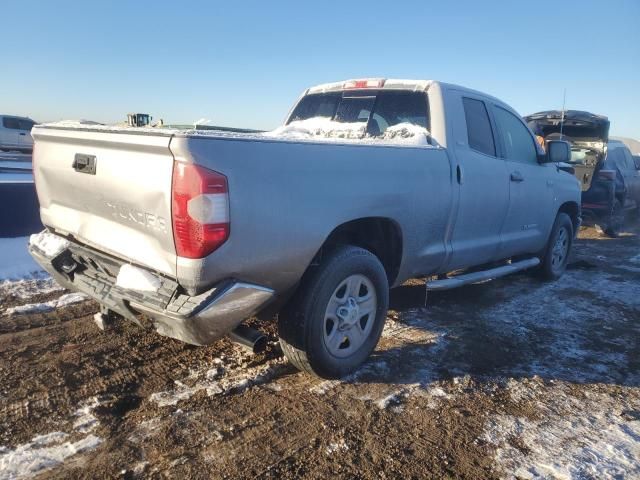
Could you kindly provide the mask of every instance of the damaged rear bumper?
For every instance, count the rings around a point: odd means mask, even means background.
[[[66,288],[85,293],[107,308],[139,324],[138,314],[142,313],[149,317],[158,333],[195,345],[206,345],[226,335],[244,320],[262,309],[274,297],[274,290],[260,286],[233,280],[226,281],[197,296],[191,296],[185,293],[174,280],[158,275],[159,288],[153,292],[125,289],[116,285],[116,276],[124,262],[85,246],[70,242],[56,236],[63,241],[60,248],[54,250],[39,247],[37,241],[30,243],[29,250],[34,259],[59,283]],[[38,235],[54,235],[48,231]]]

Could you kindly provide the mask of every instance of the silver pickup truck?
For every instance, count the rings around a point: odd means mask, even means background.
[[[35,126],[34,173],[45,231],[32,237],[29,248],[36,260],[66,288],[85,292],[102,304],[102,318],[124,317],[137,322],[149,321],[159,333],[196,345],[207,344],[242,327],[243,320],[264,310],[278,312],[280,344],[290,361],[300,369],[327,378],[343,376],[358,367],[376,347],[386,317],[389,289],[415,277],[426,277],[428,290],[444,289],[493,278],[528,268],[537,268],[543,277],[554,280],[564,272],[574,235],[580,224],[580,187],[575,177],[565,170],[570,151],[566,142],[547,142],[545,154],[520,116],[501,100],[472,90],[442,82],[369,79],[321,85],[307,90],[292,109],[284,126],[271,133],[253,133],[113,127],[64,123]]]

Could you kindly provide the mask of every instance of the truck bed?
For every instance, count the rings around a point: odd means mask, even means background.
[[[438,265],[443,259],[445,246],[442,241],[450,210],[452,190],[440,180],[451,177],[450,163],[445,149],[429,146],[391,145],[378,141],[359,141],[340,139],[279,139],[255,133],[99,126],[63,123],[36,127],[35,175],[41,206],[43,224],[84,244],[174,279],[195,294],[224,279],[235,278],[280,290],[294,286],[323,242],[337,225],[362,217],[385,217],[404,225],[406,251],[419,259],[398,277],[403,279]],[[176,255],[171,222],[171,183],[174,162],[194,163],[224,174],[228,179],[230,203],[230,237],[219,249],[204,259],[183,258]],[[96,158],[95,174],[80,173],[72,167],[77,154]],[[428,238],[441,239],[430,245]],[[430,203],[434,208],[419,208]]]

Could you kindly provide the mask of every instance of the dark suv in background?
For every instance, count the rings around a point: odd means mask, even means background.
[[[561,139],[571,143],[571,164],[582,187],[582,207],[583,225],[599,225],[605,234],[612,237],[617,236],[623,227],[626,211],[640,208],[640,176],[629,149],[620,141],[608,141],[610,123],[607,117],[583,111],[570,110],[563,112],[557,110],[540,112],[524,117],[531,129],[547,141]]]

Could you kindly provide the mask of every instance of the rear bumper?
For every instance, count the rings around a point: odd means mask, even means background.
[[[231,280],[223,282],[197,296],[188,296],[174,280],[156,275],[160,282],[160,287],[154,292],[125,289],[116,285],[115,277],[123,262],[78,244],[67,242],[61,251],[53,252],[40,248],[36,241],[29,244],[29,250],[34,259],[65,288],[85,293],[104,306],[139,324],[138,314],[143,313],[149,318],[158,333],[195,345],[206,345],[226,335],[244,320],[262,309],[274,296],[273,290],[257,285]]]

